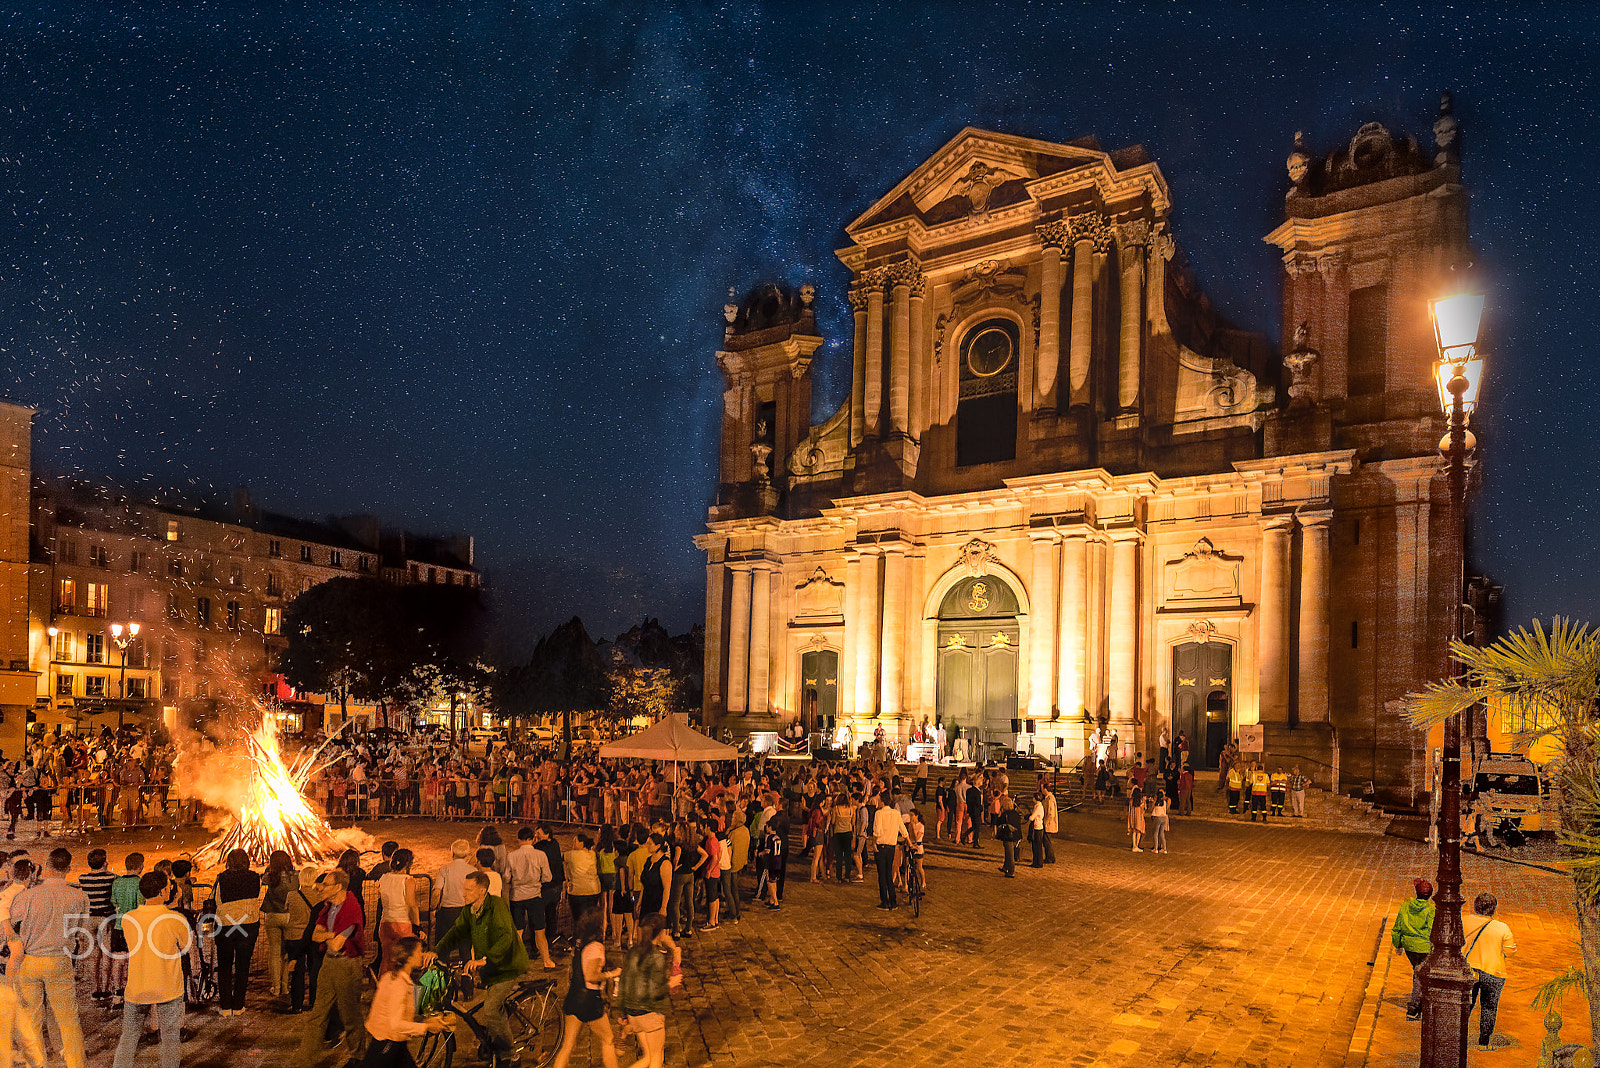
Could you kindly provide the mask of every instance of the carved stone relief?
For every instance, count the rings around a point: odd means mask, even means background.
[[[963,546],[958,565],[968,574],[974,577],[981,577],[989,574],[995,562],[994,553],[996,546],[980,538],[973,538]]]
[[[1166,604],[1201,604],[1215,606],[1242,604],[1241,589],[1242,558],[1230,557],[1218,550],[1208,538],[1202,537],[1189,552],[1176,559],[1167,561],[1164,568]]]

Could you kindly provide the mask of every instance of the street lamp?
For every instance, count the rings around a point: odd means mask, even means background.
[[[127,647],[139,632],[140,626],[137,622],[127,624],[127,634],[125,638],[123,624],[115,623],[110,625],[114,643],[120,652],[119,687],[119,702],[126,699],[125,684],[126,660]],[[118,728],[122,728],[124,708],[118,707]]]
[[[1432,950],[1423,965],[1424,996],[1421,1035],[1421,1064],[1426,1068],[1465,1068],[1470,995],[1476,977],[1461,952],[1463,937],[1460,859],[1461,831],[1461,717],[1457,713],[1445,721],[1437,839],[1439,843],[1435,921],[1432,930]],[[1463,595],[1465,466],[1470,436],[1465,425],[1477,402],[1484,366],[1477,349],[1484,296],[1463,292],[1429,302],[1440,359],[1434,368],[1442,406],[1450,428],[1440,447],[1449,459],[1450,517],[1448,531],[1456,556],[1450,596],[1452,638],[1462,637],[1460,605]]]

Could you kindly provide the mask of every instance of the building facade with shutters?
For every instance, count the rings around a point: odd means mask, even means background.
[[[770,729],[798,717],[818,731],[847,722],[858,739],[880,727],[900,741],[924,723],[966,738],[1078,761],[1097,724],[1116,729],[1124,756],[1151,752],[1164,725],[1187,736],[1195,765],[1208,768],[1243,725],[1264,724],[1268,754],[1300,760],[1312,777],[1410,791],[1420,775],[1420,740],[1401,715],[1403,696],[1443,673],[1459,572],[1438,445],[1445,428],[1434,382],[1429,306],[1469,254],[1454,123],[1445,104],[1431,151],[1372,123],[1317,158],[1296,141],[1282,223],[1266,239],[1282,250],[1283,337],[1276,343],[1230,326],[1201,291],[1171,226],[1168,182],[1141,147],[1106,152],[1091,138],[1061,145],[967,128],[848,226],[853,367],[851,396],[821,425],[810,424],[811,360],[820,345],[813,287],[762,286],[729,307],[718,363],[724,377],[719,487],[697,546],[707,554],[705,716],[739,730]]]

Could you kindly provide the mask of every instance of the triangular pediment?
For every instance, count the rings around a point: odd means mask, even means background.
[[[851,235],[875,225],[912,215],[938,222],[942,206],[961,204],[964,215],[973,203],[998,206],[999,201],[1011,202],[1026,196],[1025,185],[1042,177],[1089,165],[1107,165],[1109,157],[1092,137],[1065,144],[998,133],[967,127],[846,228]]]

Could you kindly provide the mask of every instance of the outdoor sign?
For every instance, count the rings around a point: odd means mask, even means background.
[[[1239,725],[1240,749],[1242,753],[1254,753],[1258,754],[1264,752],[1264,727],[1259,724]]]

